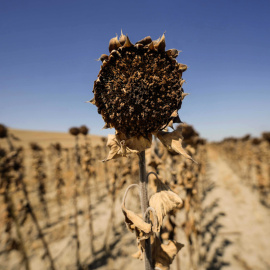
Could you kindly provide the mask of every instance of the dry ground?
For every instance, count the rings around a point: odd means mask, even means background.
[[[197,253],[201,260],[199,266],[191,266],[188,257],[188,244],[183,234],[179,229],[178,236],[178,241],[185,244],[178,258],[181,264],[181,270],[199,269],[216,270],[220,269],[243,270],[270,270],[270,210],[260,203],[258,194],[245,185],[234,173],[216,151],[208,146],[208,157],[207,176],[200,180],[200,189],[202,201],[201,229],[202,229],[199,246]],[[115,221],[114,228],[110,227],[109,249],[106,253],[103,248],[106,230],[111,212],[112,199],[108,194],[103,182],[99,182],[97,188],[93,182],[91,187],[92,193],[93,217],[95,256],[90,250],[86,197],[81,196],[78,200],[79,210],[79,236],[81,245],[80,256],[85,269],[116,270],[127,270],[144,269],[144,264],[130,256],[137,251],[135,236],[127,230],[123,222],[123,217],[120,206],[121,200],[125,187],[117,196],[115,207]],[[49,186],[47,195],[50,218],[50,226],[47,227],[40,209],[36,209],[40,224],[43,229],[54,259],[57,269],[76,269],[74,230],[74,216],[72,199],[68,200],[61,213],[63,218],[59,220],[59,213],[55,197],[55,189]],[[12,130],[11,132],[22,140],[16,144],[22,145],[27,148],[29,143],[34,141],[44,147],[53,142],[59,142],[65,147],[73,146],[74,138],[68,134]],[[28,254],[31,259],[31,269],[44,270],[49,268],[47,259],[40,260],[44,252],[39,240],[35,239],[33,243],[29,243],[28,236],[24,235],[26,243],[30,249]],[[1,253],[2,248],[0,239],[0,270],[17,269],[24,269],[17,252],[13,251],[9,254]],[[37,237],[34,227],[28,222],[26,231],[31,239]],[[100,137],[92,135],[91,140],[93,145],[100,143]],[[135,199],[129,202],[130,208],[136,208],[138,204]],[[67,183],[67,187],[72,193],[72,183]],[[37,195],[31,194],[33,201],[37,200]],[[176,270],[176,259],[171,269]],[[78,188],[83,192],[83,185]]]

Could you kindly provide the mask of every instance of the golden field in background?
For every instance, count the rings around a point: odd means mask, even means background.
[[[19,269],[98,269],[102,270],[143,269],[144,262],[134,258],[139,257],[135,234],[130,232],[126,226],[121,206],[125,191],[130,184],[139,183],[138,160],[136,155],[103,163],[109,151],[104,138],[93,135],[78,135],[78,149],[75,148],[75,137],[67,133],[33,131],[10,129],[8,133],[15,150],[10,150],[6,137],[0,140],[0,270]],[[247,136],[239,139],[229,138],[219,143],[206,143],[190,125],[183,130],[185,149],[198,164],[193,163],[183,157],[169,151],[157,141],[153,141],[152,148],[146,151],[147,172],[155,172],[165,184],[183,200],[183,205],[175,212],[166,214],[159,236],[165,251],[170,238],[184,245],[170,266],[170,270],[189,269],[205,270],[234,269],[257,269],[266,270],[270,269],[270,262],[268,254],[270,247],[270,155],[269,132],[261,138],[251,138]],[[129,192],[125,207],[140,214],[140,204],[136,190]],[[149,191],[150,197],[156,191],[157,180],[153,177],[149,177]]]

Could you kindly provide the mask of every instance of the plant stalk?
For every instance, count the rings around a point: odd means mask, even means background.
[[[148,186],[146,174],[145,154],[145,151],[143,151],[138,154],[139,158],[139,163],[140,181],[139,185],[140,189],[140,193],[141,205],[142,216],[144,216],[144,214],[149,205],[148,196]],[[155,270],[152,266],[151,249],[150,238],[149,238],[145,240],[145,270]]]
[[[75,136],[75,160],[76,158],[75,166],[75,170],[74,189],[73,201],[74,209],[74,221],[75,229],[76,249],[76,259],[77,269],[82,269],[81,265],[80,256],[80,240],[79,233],[78,214],[78,203],[77,199],[78,195],[78,189],[77,185],[79,185],[80,177],[80,171],[79,173],[81,163],[80,162],[80,158],[78,140],[78,136]]]

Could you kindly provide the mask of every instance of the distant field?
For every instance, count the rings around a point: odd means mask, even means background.
[[[68,133],[55,132],[39,131],[24,130],[14,129],[10,129],[9,132],[10,133],[14,135],[20,139],[20,141],[14,143],[17,145],[23,146],[24,148],[28,148],[30,143],[32,142],[36,142],[38,144],[42,147],[46,148],[47,147],[52,143],[60,142],[63,147],[67,147],[69,148],[74,146],[74,137]],[[101,143],[101,136],[92,135],[88,135],[89,138],[91,138],[91,143],[95,146]],[[79,136],[79,143],[84,141],[84,140],[83,135]],[[5,139],[1,144],[5,145]]]

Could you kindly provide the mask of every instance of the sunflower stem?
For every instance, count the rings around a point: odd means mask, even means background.
[[[141,208],[143,217],[146,211],[146,210],[149,206],[148,197],[148,190],[147,188],[148,184],[146,174],[145,154],[145,151],[143,151],[138,154],[139,158],[140,179],[139,188],[140,186],[140,190]],[[150,238],[149,238],[145,240],[145,270],[154,270],[153,266],[152,268],[151,249]]]

